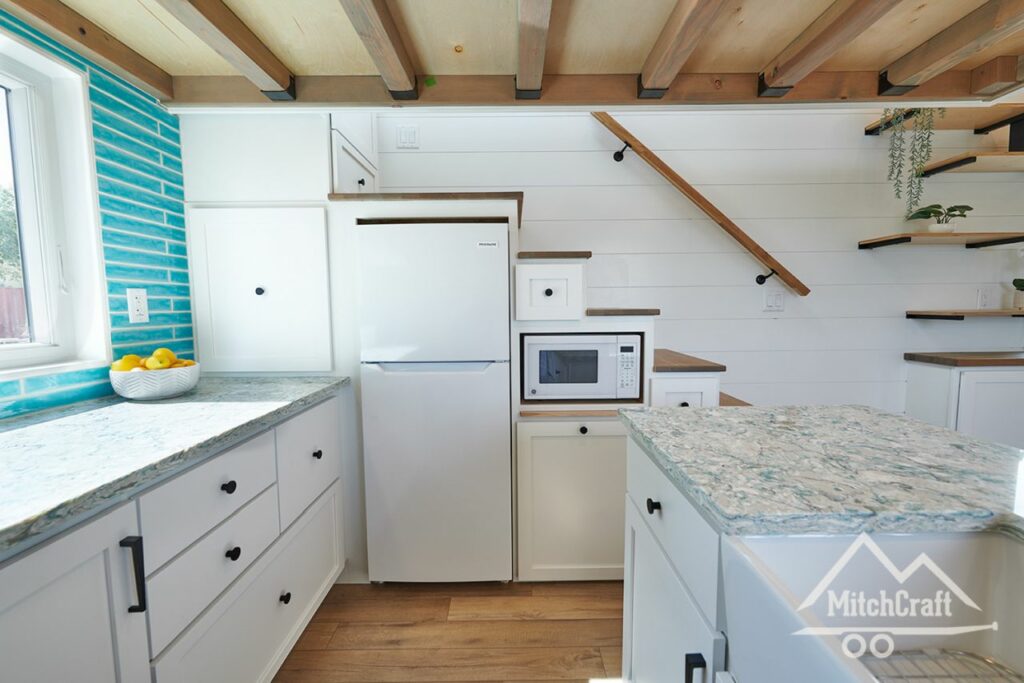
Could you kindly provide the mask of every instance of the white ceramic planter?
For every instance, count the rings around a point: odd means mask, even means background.
[[[934,223],[930,224],[926,227],[927,232],[938,233],[944,233],[953,232],[955,229],[955,224],[951,222],[952,223]]]

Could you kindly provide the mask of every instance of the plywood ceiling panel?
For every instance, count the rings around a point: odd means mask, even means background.
[[[576,74],[592,74],[609,73],[618,74],[639,73],[646,57],[656,40],[675,4],[675,0],[646,0],[640,5],[619,0],[554,0],[552,10],[545,64],[545,73]]]
[[[227,62],[152,0],[61,0],[68,6],[111,33],[128,46],[167,72],[173,75],[233,75],[238,74]]]
[[[511,75],[515,72],[517,51],[517,6],[515,0],[388,0],[388,4],[418,73],[433,75]]]
[[[378,71],[338,0],[224,0],[234,13],[297,75],[376,75]]]
[[[853,41],[823,65],[822,70],[840,71],[853,70],[881,70],[893,62],[982,5],[987,0],[906,0],[884,16],[876,25]]]
[[[807,27],[831,5],[834,0],[805,0],[780,2],[769,0],[728,0],[705,38],[683,67],[686,72],[715,73],[759,72]]]

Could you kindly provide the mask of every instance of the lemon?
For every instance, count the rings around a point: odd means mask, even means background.
[[[121,361],[128,365],[136,366],[142,364],[142,359],[139,355],[133,354],[127,354],[121,357]]]
[[[111,364],[111,370],[123,372],[130,371],[138,366],[138,364],[133,362],[127,362],[124,358],[119,360],[115,361]]]
[[[145,361],[145,367],[150,370],[166,369],[171,366],[171,361],[167,358],[154,355],[149,358]]]
[[[196,365],[196,363],[194,360],[184,359],[180,362],[184,365],[183,366],[187,367]]]
[[[168,364],[174,363],[177,359],[176,355],[171,350],[167,348],[161,347],[152,352],[152,358],[158,358],[163,359],[168,361]]]

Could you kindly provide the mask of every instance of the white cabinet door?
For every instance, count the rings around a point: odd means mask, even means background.
[[[371,193],[376,192],[376,173],[368,164],[363,156],[338,133],[333,131],[334,144],[333,149],[333,192],[340,193]]]
[[[724,669],[725,640],[721,633],[711,630],[686,587],[631,500],[626,503],[626,556],[623,653],[623,679],[632,683],[664,683],[670,681],[685,683],[713,683],[717,672]]]
[[[118,544],[127,537],[139,537],[134,504],[127,504],[0,569],[0,677],[4,680],[39,683],[70,681],[81,683],[137,682],[150,680],[145,612],[128,610],[139,602],[132,562],[132,551]]]
[[[622,578],[623,543],[626,446],[625,428],[619,420],[596,421],[560,421],[520,422],[517,427],[518,574],[519,580],[613,580]]]
[[[670,376],[666,377],[660,375],[651,379],[651,405],[655,407],[667,406],[680,407],[714,407],[719,405],[719,395],[720,385],[718,377]]]
[[[332,364],[325,212],[322,208],[191,209],[190,214],[190,243],[194,280],[199,359],[205,371],[330,371]]]
[[[956,431],[980,438],[1024,449],[1024,423],[1021,419],[1021,406],[1024,402],[1024,371],[964,371],[961,377]]]

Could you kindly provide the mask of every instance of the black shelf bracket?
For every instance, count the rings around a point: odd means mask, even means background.
[[[891,83],[888,78],[888,71],[879,72],[878,81],[878,96],[901,96],[915,89],[917,85],[899,85]]]
[[[978,160],[976,156],[969,156],[936,166],[932,168],[923,171],[920,175],[923,179],[944,172],[974,163]]]
[[[883,240],[874,241],[867,243],[862,243],[858,245],[858,248],[862,250],[869,250],[892,245],[907,243],[912,241],[912,237],[903,236],[899,236]]]
[[[778,273],[773,269],[767,274],[758,274],[755,278],[755,282],[759,285],[764,285],[769,279]]]
[[[1024,242],[1024,236],[1014,236],[1016,237],[999,238],[986,241],[982,241],[965,244],[966,248],[971,249],[978,249],[988,247]]]
[[[1005,126],[1011,126],[1018,123],[1024,122],[1024,113],[977,128],[975,128],[973,132],[978,135],[984,135]]]
[[[619,150],[613,153],[613,158],[615,162],[622,162],[624,159],[624,154],[626,150],[631,148],[631,145],[628,143],[624,143],[624,146]]]
[[[895,126],[894,118],[890,117],[889,119],[882,119],[877,123],[865,128],[864,134],[867,136],[878,136],[883,132],[890,129]],[[918,109],[906,109],[903,114],[903,121],[910,119],[917,115],[921,111]]]

